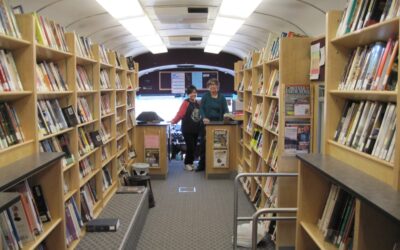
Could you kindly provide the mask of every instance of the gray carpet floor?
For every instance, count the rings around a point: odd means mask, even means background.
[[[137,250],[217,250],[232,249],[233,202],[233,180],[222,179],[216,180],[206,180],[204,172],[188,172],[183,170],[183,162],[179,161],[171,161],[169,167],[169,173],[166,180],[152,180],[152,185],[156,203],[156,206],[150,210],[140,237]],[[239,216],[249,216],[254,213],[254,209],[250,203],[242,190],[239,191]],[[178,193],[178,187],[195,187],[197,192]],[[259,249],[274,249],[270,243]]]

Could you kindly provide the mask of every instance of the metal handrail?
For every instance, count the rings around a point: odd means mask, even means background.
[[[235,177],[234,184],[234,213],[233,234],[233,249],[236,250],[237,244],[237,227],[238,221],[249,221],[253,220],[253,217],[238,217],[238,194],[239,180],[243,177],[296,177],[299,175],[296,173],[240,173]],[[268,218],[262,218],[263,220]]]
[[[297,212],[297,208],[263,208],[265,209],[260,209],[256,211],[257,212],[253,214],[252,221],[252,250],[256,250],[257,246],[257,238],[258,224],[258,220],[267,220],[276,221],[280,220],[281,221],[296,220],[297,216],[287,217],[283,217],[275,216],[271,217],[259,218],[262,214],[275,213],[279,213],[288,212],[295,213]]]

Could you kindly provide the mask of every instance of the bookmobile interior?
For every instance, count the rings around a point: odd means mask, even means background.
[[[398,90],[400,10],[400,0],[186,0],[0,0],[0,249],[36,249],[40,250],[81,249],[202,250],[249,249],[400,250],[400,151],[396,142],[400,137],[397,133],[400,95]],[[189,145],[181,123],[173,122],[190,96],[189,87],[195,88],[200,109],[200,128],[194,131],[194,149]],[[206,99],[223,100],[219,119],[207,119]],[[194,113],[185,116],[195,120]]]

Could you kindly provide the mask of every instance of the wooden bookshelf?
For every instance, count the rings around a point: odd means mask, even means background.
[[[328,197],[330,186],[335,184],[356,198],[355,208],[353,240],[353,249],[367,250],[371,249],[392,249],[395,243],[399,241],[400,226],[400,213],[398,209],[400,205],[400,194],[388,185],[340,160],[338,160],[331,156],[316,154],[299,155],[299,169],[298,212],[296,249],[313,249],[317,247],[320,249],[338,249],[335,245],[325,241],[324,236],[318,228],[317,223],[321,217]]]
[[[14,108],[20,121],[22,131],[25,137],[24,141],[0,150],[0,171],[6,171],[10,180],[17,181],[21,178],[28,178],[21,173],[3,169],[7,165],[12,164],[29,156],[34,158],[40,155],[46,155],[51,153],[39,153],[42,143],[46,140],[53,140],[62,135],[68,139],[71,153],[75,161],[62,165],[56,170],[35,172],[34,182],[46,185],[46,191],[54,190],[53,194],[47,198],[51,210],[56,210],[52,223],[46,226],[46,232],[25,248],[32,249],[38,246],[41,240],[45,240],[50,249],[67,249],[66,241],[66,224],[64,207],[65,203],[73,197],[80,212],[81,209],[81,186],[91,180],[95,181],[97,200],[94,211],[98,215],[115,192],[118,185],[117,153],[128,161],[128,135],[131,139],[130,149],[134,149],[135,123],[131,124],[128,132],[127,119],[127,103],[128,95],[131,100],[129,109],[134,112],[136,91],[138,87],[138,72],[139,66],[136,62],[134,70],[129,70],[125,58],[120,56],[121,66],[117,65],[116,54],[110,51],[107,55],[110,63],[103,63],[100,59],[100,45],[95,44],[90,48],[95,58],[89,58],[78,56],[77,45],[75,41],[76,34],[70,32],[64,33],[68,52],[38,44],[35,39],[35,31],[34,18],[31,14],[16,15],[18,25],[23,38],[15,38],[5,35],[0,35],[0,49],[7,49],[12,53],[24,91],[0,92],[0,102],[7,102]],[[40,114],[37,107],[37,101],[42,100],[58,101],[61,108],[71,106],[78,115],[78,98],[86,98],[93,119],[58,131],[44,136],[40,136],[37,128]],[[105,161],[101,161],[101,146],[80,155],[79,143],[79,129],[89,132],[99,130],[102,122],[106,122],[110,131],[110,138],[105,142],[105,146],[110,148],[110,157]],[[37,75],[36,64],[44,61],[58,64],[60,73],[68,90],[64,91],[39,91],[36,84]],[[88,90],[79,89],[77,78],[79,74],[77,70],[78,65],[83,67],[91,83],[92,89]],[[79,162],[89,158],[94,166],[92,172],[81,180],[79,176]],[[110,80],[111,88],[104,91],[100,89],[100,69],[107,69]],[[103,193],[102,168],[108,166],[112,179],[112,185]],[[101,95],[109,95],[111,112],[101,117]],[[40,165],[38,160],[32,159],[19,168]],[[117,150],[117,137],[116,132],[120,125],[120,133],[118,138],[121,143],[121,149]],[[121,85],[117,87],[114,82],[117,74],[120,79]],[[72,250],[80,240],[76,240],[67,248]],[[7,197],[0,196],[2,207]],[[64,192],[64,183],[68,184],[68,191]],[[132,82],[132,86],[128,87],[128,78]],[[117,114],[120,118],[118,126],[116,122]],[[4,185],[5,189],[13,184]],[[0,181],[6,175],[1,175]]]
[[[280,58],[259,64],[260,53],[252,53],[252,58],[246,58],[242,64],[238,63],[235,69],[235,84],[243,80],[244,84],[243,99],[244,118],[243,125],[243,154],[240,168],[245,172],[257,172],[261,173],[274,172],[297,172],[295,156],[285,154],[285,122],[289,120],[309,120],[312,127],[312,91],[310,87],[310,105],[311,111],[310,115],[298,117],[285,116],[285,87],[290,85],[297,84],[309,86],[309,69],[310,61],[309,54],[311,38],[281,38],[279,50]],[[257,209],[264,208],[264,204],[276,198],[276,207],[296,207],[297,181],[292,178],[277,180],[274,185],[276,190],[272,195],[268,195],[264,190],[268,178],[261,178],[261,182],[252,177],[249,193],[249,198],[253,197],[256,191],[261,188],[261,194]],[[277,222],[276,244],[277,248],[294,246],[295,240],[295,222]],[[265,126],[269,109],[274,102],[277,106],[279,111],[278,126],[273,129]],[[275,70],[279,70],[279,96],[267,95],[267,90],[271,87],[269,81]],[[268,160],[269,151],[273,141],[277,141],[276,149],[277,159],[277,167],[270,166]],[[261,143],[254,145],[254,139],[255,131],[259,131],[262,135]],[[250,69],[240,70],[240,65],[249,65],[248,60],[252,63]],[[312,142],[310,142],[310,151],[312,148]]]

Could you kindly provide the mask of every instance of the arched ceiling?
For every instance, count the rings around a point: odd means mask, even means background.
[[[347,0],[263,0],[259,6],[223,49],[224,52],[233,54],[242,58],[247,55],[249,51],[264,47],[269,33],[274,32],[278,33],[290,31],[309,36],[318,36],[325,33],[325,13],[330,10],[343,9]],[[63,25],[66,29],[91,38],[93,42],[105,44],[107,48],[117,51],[126,56],[136,56],[149,51],[94,0],[9,0],[13,6],[22,5],[25,12],[35,11]],[[222,0],[140,0],[145,11],[149,16],[159,34],[168,48],[192,48],[203,49],[209,35]],[[187,7],[200,7],[209,9],[207,14],[187,14]],[[202,37],[202,41],[189,41],[191,36]]]

